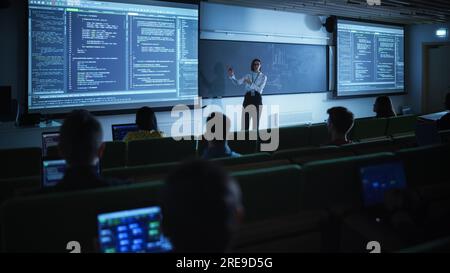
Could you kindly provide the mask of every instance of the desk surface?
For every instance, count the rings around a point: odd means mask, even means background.
[[[439,119],[443,116],[448,113],[448,111],[444,111],[442,112],[432,113],[430,114],[419,116],[420,119],[431,121],[435,121]]]

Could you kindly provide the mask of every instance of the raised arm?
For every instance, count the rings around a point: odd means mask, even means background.
[[[242,85],[243,83],[247,83],[251,82],[248,78],[248,76],[245,76],[239,79],[236,78],[234,72],[234,70],[230,67],[229,66],[227,73],[228,71],[228,76],[230,80],[232,80],[233,83],[237,85]]]
[[[262,75],[264,76],[259,80],[258,81],[251,84],[251,89],[257,91],[261,94],[263,94],[262,93],[267,81],[267,77],[266,75]]]

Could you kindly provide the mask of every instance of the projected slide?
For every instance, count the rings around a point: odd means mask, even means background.
[[[96,111],[136,108],[144,105],[151,106],[171,106],[181,103],[191,103],[198,93],[197,81],[198,59],[198,5],[158,1],[148,1],[143,5],[125,3],[83,0],[53,0],[41,1],[29,0],[28,95],[28,107],[31,112],[52,113],[67,112],[75,108],[83,108]]]
[[[384,25],[341,20],[339,20],[337,26],[337,96],[348,96],[361,95],[404,92],[404,31],[402,27]]]

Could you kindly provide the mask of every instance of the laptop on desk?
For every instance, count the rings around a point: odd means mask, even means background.
[[[406,179],[402,162],[398,161],[397,161],[365,166],[360,168],[360,175],[362,190],[363,203],[365,207],[370,207],[383,205],[386,193],[391,190],[401,190],[406,189]]]
[[[61,182],[64,177],[67,166],[65,160],[60,158],[57,159],[53,158],[43,158],[42,162],[41,181],[41,187],[43,188],[56,186],[60,182]],[[96,166],[97,175],[101,174],[100,173],[100,165],[98,162]]]
[[[99,244],[101,253],[153,253],[168,252],[172,250],[172,246],[168,239],[163,235],[161,226],[162,220],[161,208],[157,206],[119,211],[100,214],[97,216]]]
[[[56,150],[59,143],[59,139],[60,133],[58,132],[43,132],[42,135],[42,157],[47,157],[49,154],[49,149],[54,151]],[[49,155],[53,157],[56,155]]]
[[[110,127],[112,127],[112,137],[113,141],[122,141],[129,132],[139,131],[138,130],[138,128],[136,124],[130,123],[128,124],[114,124]]]

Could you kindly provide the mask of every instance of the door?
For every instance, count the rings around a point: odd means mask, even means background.
[[[444,103],[445,97],[447,92],[450,92],[450,45],[430,47],[429,52],[429,59],[428,68],[429,74],[428,87],[428,91],[426,103],[426,108],[427,112],[437,112],[444,111]]]

